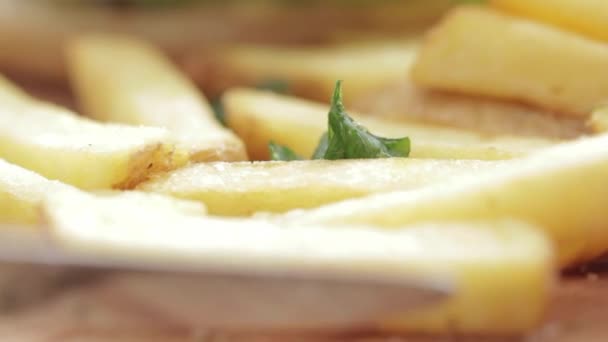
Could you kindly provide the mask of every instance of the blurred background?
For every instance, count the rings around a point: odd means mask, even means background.
[[[345,79],[345,101],[351,110],[398,120],[403,119],[475,130],[490,134],[508,134],[570,138],[585,132],[583,121],[560,117],[553,109],[541,108],[510,99],[489,98],[476,92],[460,93],[434,87],[422,86],[411,80],[410,70],[417,57],[420,44],[429,31],[451,8],[465,4],[484,5],[486,0],[352,0],[119,0],[0,0],[0,73],[8,76],[35,96],[78,110],[71,92],[65,52],[67,43],[80,34],[108,33],[140,38],[162,48],[198,87],[214,106],[221,121],[222,117],[220,102],[221,95],[226,89],[236,87],[256,87],[327,103],[336,80]]]
[[[227,48],[236,47],[292,47],[291,52],[315,53],[350,44],[379,42],[391,39],[405,40],[417,36],[441,17],[443,13],[456,3],[451,0],[359,0],[355,1],[331,0],[139,0],[0,0],[0,72],[8,75],[36,92],[43,92],[59,101],[68,101],[60,97],[67,89],[67,74],[64,64],[64,44],[73,36],[84,33],[110,32],[143,38],[161,47],[194,78],[209,97],[215,97],[227,86],[255,84],[285,86],[271,75],[252,78],[239,75],[240,81],[228,76],[235,63],[224,65],[217,60],[226,59]],[[257,59],[260,55],[257,50],[248,50]],[[300,91],[304,96],[315,97],[311,92]],[[287,50],[278,50],[279,55]]]

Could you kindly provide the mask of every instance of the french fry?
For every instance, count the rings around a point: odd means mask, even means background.
[[[391,231],[350,227],[336,228],[301,226],[282,227],[263,220],[198,217],[170,211],[148,211],[83,194],[58,194],[47,198],[42,210],[51,228],[51,238],[66,248],[95,255],[123,256],[140,260],[159,260],[180,265],[223,267],[245,266],[262,270],[322,270],[372,276],[412,276],[418,279],[449,279],[455,282],[456,290],[447,302],[418,312],[379,319],[378,326],[387,331],[493,333],[518,333],[526,331],[538,324],[544,310],[553,281],[552,251],[545,237],[525,224],[513,221],[477,223],[437,223]],[[136,290],[132,295],[145,297],[148,304],[165,313],[171,312],[182,318],[187,319],[168,293],[161,298],[151,298]],[[260,249],[258,242],[267,246]]]
[[[328,106],[322,104],[261,91],[242,89],[235,89],[227,92],[223,98],[228,124],[246,143],[249,155],[254,160],[268,160],[268,144],[271,140],[277,143],[286,145],[302,156],[311,156],[321,136],[327,129],[327,118]],[[352,113],[352,117],[375,134],[391,137],[409,136],[412,141],[411,157],[418,158],[475,159],[505,159],[521,156],[532,151],[551,145],[554,141],[546,139],[503,136],[499,137],[488,137],[478,133],[438,126],[382,120]]]
[[[420,85],[433,88],[521,101],[576,117],[587,117],[593,108],[608,99],[608,44],[591,40],[572,33],[526,19],[508,16],[488,8],[465,7],[454,10],[435,28],[421,49],[412,71],[412,78]]]
[[[207,209],[205,205],[199,202],[176,198],[159,194],[149,193],[138,191],[100,191],[93,193],[89,193],[78,190],[74,191],[52,192],[45,195],[42,202],[38,207],[38,211],[49,198],[93,198],[101,211],[107,210],[106,208],[120,208],[125,213],[136,208],[141,212],[153,212],[162,215],[171,215],[176,214],[188,217],[205,217],[207,213]]]
[[[560,265],[565,266],[589,260],[608,250],[608,239],[606,203],[608,196],[608,134],[562,144],[531,155],[522,159],[509,161],[509,165],[498,170],[480,173],[415,190],[374,195],[365,198],[349,200],[315,209],[285,214],[284,220],[306,223],[374,224],[387,227],[397,227],[433,220],[461,220],[492,219],[504,217],[513,217],[531,222],[545,231],[554,241],[558,250]]]
[[[551,24],[598,39],[608,41],[608,3],[600,0],[492,0],[491,2],[495,7],[510,13],[527,17]]]
[[[196,88],[158,49],[139,40],[124,37],[95,35],[82,37],[73,41],[68,48],[68,63],[75,88],[85,112],[96,120],[167,128],[173,133],[177,141],[178,150],[188,151],[188,159],[194,162],[223,160],[230,161],[247,159],[244,145],[233,133],[223,127],[214,117],[213,110]]]
[[[15,224],[33,225],[39,222],[39,206],[46,195],[53,192],[66,191],[69,189],[75,189],[70,186],[57,181],[51,181],[31,171],[9,163],[1,159],[0,160],[0,223]]]
[[[62,192],[80,193],[78,189],[60,182],[47,179],[32,171],[23,168],[0,159],[0,204],[0,223],[4,224],[35,225],[40,223],[40,206],[46,197]],[[111,198],[114,203],[122,202],[127,205],[147,206],[151,210],[179,210],[185,213],[195,213],[201,215],[206,214],[206,208],[203,204],[191,201],[177,199],[157,194],[140,193],[142,192],[109,192],[100,198]]]
[[[328,203],[378,192],[385,192],[398,189],[412,189],[448,179],[458,175],[490,169],[499,168],[506,163],[499,161],[408,159],[391,158],[385,159],[328,161],[318,160],[282,162],[224,163],[197,164],[161,175],[154,179],[139,185],[138,190],[167,194],[176,197],[200,201],[206,204],[211,215],[244,216],[259,212],[284,212],[292,209],[317,207]]]
[[[415,56],[417,45],[415,41],[396,40],[321,47],[289,47],[249,45],[227,47],[213,52],[204,51],[205,57],[194,56],[191,60],[185,62],[186,68],[195,79],[199,79],[211,93],[218,93],[233,86],[256,86],[271,82],[279,82],[290,94],[325,102],[333,90],[336,80],[342,79],[348,81],[350,98],[355,99],[362,95],[386,86],[406,79],[408,69]]]
[[[367,94],[356,99],[352,104],[351,108],[355,111],[397,121],[416,122],[435,124],[476,131],[491,135],[511,135],[545,137],[555,139],[568,139],[577,137],[587,133],[584,121],[576,118],[562,117],[553,112],[518,103],[483,97],[452,93],[419,87],[409,80],[384,87],[378,91]]]
[[[608,106],[604,106],[594,110],[592,114],[587,122],[587,124],[591,129],[594,133],[604,133],[608,132]]]
[[[105,125],[80,117],[69,111],[51,104],[38,101],[28,96],[9,82],[0,76],[0,158],[34,171],[49,179],[58,180],[85,189],[116,188],[129,188],[144,180],[152,174],[178,166],[172,157],[174,147],[167,130],[157,128],[130,127],[119,125]]]
[[[26,93],[15,84],[8,80],[4,76],[0,75],[0,102],[6,106],[9,105],[13,106],[18,105],[29,100],[30,99],[27,93]]]

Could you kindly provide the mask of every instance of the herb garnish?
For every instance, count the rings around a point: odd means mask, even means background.
[[[215,117],[222,125],[226,127],[227,126],[226,121],[226,116],[223,104],[220,98],[216,98],[218,99],[215,99],[210,102],[211,108]]]
[[[301,158],[293,151],[289,148],[275,143],[271,141],[269,145],[270,156],[271,160],[277,160],[286,161],[301,160]]]
[[[345,159],[364,159],[398,157],[408,157],[410,152],[410,141],[409,137],[394,139],[379,137],[371,133],[365,128],[354,121],[345,111],[342,98],[342,81],[337,81],[328,116],[328,131],[323,134],[311,159],[326,159],[330,160]],[[293,151],[286,147],[275,144],[271,142],[269,146],[271,154],[271,160],[294,160],[294,156],[299,159]]]
[[[255,86],[258,89],[271,91],[280,94],[288,94],[289,92],[289,84],[287,81],[279,79],[268,79],[262,81]]]

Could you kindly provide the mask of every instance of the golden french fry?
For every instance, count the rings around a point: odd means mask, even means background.
[[[417,86],[410,79],[396,84],[387,86],[377,91],[360,97],[353,102],[351,108],[355,111],[397,121],[416,122],[431,124],[436,124],[476,131],[491,135],[511,135],[543,137],[557,139],[565,139],[577,137],[587,133],[584,121],[576,118],[561,117],[552,112],[518,103],[483,97],[452,93]]]
[[[525,224],[514,221],[497,222],[432,223],[395,231],[349,227],[340,229],[318,226],[279,226],[267,221],[246,219],[226,219],[189,215],[175,211],[152,211],[82,194],[58,194],[48,198],[42,210],[51,228],[51,236],[64,247],[96,255],[124,256],[136,260],[155,260],[187,266],[228,267],[238,265],[263,270],[309,270],[352,273],[362,276],[416,277],[422,279],[453,279],[457,290],[445,303],[406,315],[378,318],[378,325],[386,331],[489,333],[520,333],[530,329],[540,322],[553,281],[553,261],[551,248],[544,236]],[[162,305],[162,301],[152,300],[157,304]]]
[[[61,181],[84,189],[115,188],[130,188],[154,173],[167,170],[177,166],[172,156],[174,149],[172,140],[166,130],[158,128],[131,127],[119,125],[102,124],[83,118],[63,108],[31,98],[0,76],[0,157],[10,162],[32,170],[47,178]]]
[[[223,99],[226,110],[228,125],[245,141],[250,157],[255,160],[268,160],[268,144],[270,140],[288,146],[300,155],[308,157],[312,154],[321,136],[327,129],[327,114],[329,109],[327,105],[261,91],[242,89],[235,89],[227,92]],[[392,121],[352,114],[352,117],[375,134],[391,137],[410,136],[412,143],[411,157],[418,158],[473,159],[506,159],[524,155],[532,151],[551,145],[554,141],[548,139],[505,136],[490,137],[474,132],[438,126]]]
[[[214,117],[213,110],[196,88],[161,52],[152,46],[132,38],[96,35],[82,37],[73,41],[68,49],[69,65],[76,91],[86,113],[97,120],[166,128],[173,133],[177,142],[177,149],[189,152],[187,158],[194,162],[225,160],[230,161],[247,159],[244,145],[233,133],[223,127]]]
[[[589,115],[592,109],[608,99],[608,44],[591,40],[572,33],[526,19],[513,17],[488,8],[464,6],[451,12],[433,31],[421,49],[412,71],[413,78],[418,84],[434,88],[522,101],[557,111],[569,116],[582,117]]]
[[[285,214],[285,220],[306,223],[375,224],[387,227],[397,227],[433,220],[456,220],[495,219],[505,217],[516,217],[533,223],[545,231],[554,241],[558,249],[560,265],[565,266],[591,259],[600,255],[608,249],[608,214],[605,209],[608,196],[608,136],[599,136],[562,144],[536,153],[522,159],[508,161],[508,165],[500,169],[471,175],[415,190],[374,195],[365,198],[349,200],[315,209]]]
[[[587,124],[591,129],[595,133],[604,133],[608,132],[608,107],[604,106],[594,110],[591,116],[587,122]]]
[[[387,85],[404,80],[417,48],[416,41],[395,40],[322,47],[286,47],[251,45],[227,47],[210,53],[205,51],[206,55],[211,55],[210,67],[197,72],[197,64],[202,63],[198,57],[186,63],[187,70],[192,70],[192,74],[208,84],[211,92],[216,93],[232,86],[256,86],[275,83],[292,94],[325,102],[333,90],[336,80],[348,80],[350,98],[355,99],[362,95]]]
[[[507,12],[548,23],[598,39],[608,41],[608,3],[602,0],[492,0],[491,4],[498,8]]]
[[[244,216],[262,211],[269,212],[284,212],[291,209],[316,207],[328,203],[378,192],[385,192],[398,189],[411,189],[449,179],[458,175],[499,168],[506,163],[499,161],[408,159],[396,158],[387,159],[349,160],[330,161],[322,160],[293,161],[289,162],[219,163],[197,164],[167,173],[138,186],[139,190],[168,194],[176,197],[200,201],[206,204],[210,213],[215,215]]]

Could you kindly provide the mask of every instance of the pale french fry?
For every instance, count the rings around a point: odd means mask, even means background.
[[[32,170],[47,178],[61,181],[85,189],[114,188],[129,188],[144,180],[153,173],[170,169],[176,166],[172,156],[174,148],[171,138],[166,130],[158,128],[131,127],[119,125],[105,125],[78,116],[63,108],[31,98],[0,76],[0,157],[10,162]]]
[[[336,81],[340,79],[348,81],[350,98],[354,100],[360,96],[387,85],[405,80],[407,72],[417,49],[416,41],[395,40],[391,41],[370,42],[346,45],[318,47],[288,47],[251,45],[226,47],[210,53],[205,50],[209,65],[202,68],[197,66],[204,58],[198,57],[186,62],[186,67],[195,78],[202,79],[201,83],[206,83],[212,93],[218,93],[227,88],[235,86],[257,86],[276,81],[291,94],[325,102],[332,91]]]
[[[379,317],[378,326],[387,331],[493,333],[517,333],[526,331],[538,324],[544,310],[553,280],[551,248],[544,236],[525,224],[513,221],[476,223],[434,223],[393,231],[348,227],[339,229],[316,226],[300,226],[282,227],[266,221],[246,219],[222,219],[165,211],[148,211],[83,194],[58,194],[48,198],[42,210],[51,228],[51,237],[66,248],[96,255],[124,256],[138,260],[158,260],[170,264],[227,268],[241,265],[262,270],[323,270],[373,276],[413,276],[419,279],[444,279],[448,277],[455,282],[456,291],[446,303],[404,316]],[[162,312],[172,312],[183,318],[184,312],[170,300],[147,298],[146,302]],[[147,297],[145,291],[139,295]]]
[[[587,122],[588,125],[594,133],[604,133],[608,132],[608,107],[605,106],[594,110],[592,114]]]
[[[71,42],[68,51],[68,63],[75,89],[86,114],[101,121],[150,126],[166,128],[173,133],[177,142],[178,150],[188,151],[188,159],[194,162],[223,160],[230,161],[247,159],[244,145],[233,133],[223,127],[214,117],[213,110],[193,84],[156,48],[142,41],[124,37],[95,35],[82,37]]]
[[[176,170],[159,176],[138,186],[139,190],[160,193],[182,198],[200,201],[206,204],[211,215],[244,216],[259,212],[284,212],[292,209],[317,207],[321,205],[350,198],[365,196],[371,193],[410,189],[416,188],[442,181],[459,175],[500,168],[506,162],[500,161],[408,159],[392,158],[384,159],[327,161],[323,160],[293,161],[289,162],[219,163],[198,164]]]
[[[62,192],[80,193],[78,189],[60,182],[47,179],[34,172],[0,159],[0,224],[11,224],[34,225],[40,223],[40,205],[47,196]],[[116,204],[120,203],[146,206],[151,210],[179,210],[186,213],[195,213],[201,215],[207,213],[204,205],[200,203],[163,196],[159,194],[151,194],[132,191],[134,192],[110,192],[101,197],[111,199]]]
[[[204,217],[207,213],[207,208],[203,203],[156,194],[137,191],[106,191],[89,193],[77,190],[75,191],[51,192],[45,195],[41,205],[50,198],[93,198],[96,203],[99,207],[100,211],[104,211],[104,208],[121,208],[122,212],[126,213],[136,208],[141,212],[157,213],[161,215],[171,215],[175,214],[196,217]],[[38,209],[40,212],[40,204]]]
[[[270,140],[288,146],[300,155],[307,157],[311,156],[321,136],[327,129],[327,121],[328,105],[308,101],[261,91],[242,89],[235,89],[227,92],[223,98],[228,124],[246,143],[250,157],[255,160],[268,160],[268,144]],[[532,151],[551,145],[554,141],[546,139],[505,136],[490,137],[474,132],[438,126],[384,120],[350,113],[352,117],[375,134],[391,137],[409,136],[412,141],[411,157],[420,158],[475,159],[505,159],[521,156]],[[346,97],[350,96],[346,90]]]
[[[488,8],[466,6],[452,11],[433,31],[421,49],[412,71],[413,78],[418,84],[434,88],[522,101],[560,112],[566,115],[578,117],[588,116],[591,110],[608,98],[608,44],[591,40],[581,36],[526,19],[508,16]]]
[[[492,0],[491,4],[500,9],[513,14],[527,17],[554,25],[598,39],[608,41],[608,3],[601,0]]]
[[[5,76],[0,75],[0,102],[6,106],[9,105],[13,106],[18,105],[29,100],[30,98],[27,93],[20,88],[16,85],[4,77]]]
[[[75,188],[57,181],[51,181],[31,171],[9,163],[1,159],[0,160],[0,223],[15,224],[35,224],[39,222],[39,206],[46,195],[53,192],[64,191]]]
[[[608,196],[608,135],[583,139],[559,145],[518,160],[510,160],[508,166],[489,172],[484,172],[415,190],[374,195],[365,198],[349,200],[316,209],[285,214],[285,220],[306,223],[376,224],[387,227],[396,227],[433,220],[459,220],[492,219],[504,217],[516,217],[536,224],[552,238],[558,249],[560,265],[565,266],[591,259],[600,255],[608,249],[608,214],[605,209]]]
[[[445,92],[419,87],[409,79],[400,83],[388,86],[377,91],[358,98],[353,102],[351,108],[355,111],[393,120],[437,124],[464,129],[472,130],[492,135],[511,135],[543,137],[557,139],[567,139],[577,137],[587,132],[584,121],[576,118],[560,117],[553,112],[517,103],[490,98]]]

